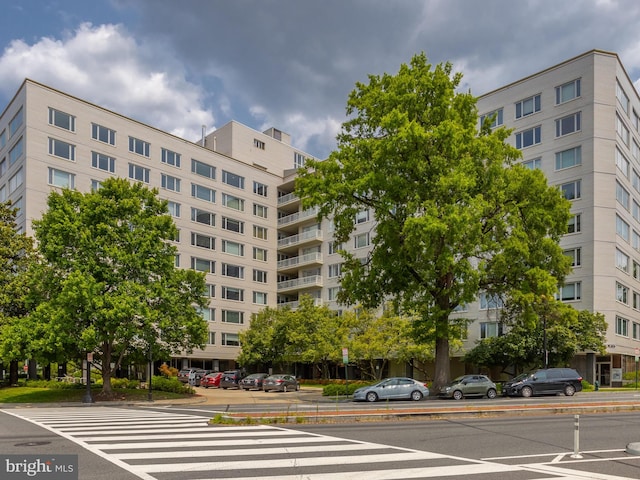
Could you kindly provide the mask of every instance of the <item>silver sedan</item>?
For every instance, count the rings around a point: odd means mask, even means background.
[[[383,380],[373,385],[360,388],[354,391],[353,398],[354,401],[365,401],[374,402],[380,400],[401,399],[418,401],[429,396],[429,389],[424,383],[411,378],[401,377],[392,377]]]

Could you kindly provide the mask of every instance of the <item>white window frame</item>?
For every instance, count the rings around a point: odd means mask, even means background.
[[[116,146],[116,131],[107,127],[94,123],[92,123],[92,139],[109,145]]]
[[[519,132],[515,134],[516,140],[516,149],[522,149],[537,145],[541,143],[541,126],[539,125],[524,130]]]
[[[150,143],[135,137],[129,136],[129,152],[149,158],[150,156]]]
[[[581,131],[581,112],[577,112],[555,120],[556,132],[556,138],[572,134]]]
[[[55,157],[75,162],[75,145],[65,141],[51,137],[49,137],[49,155],[55,156]]]

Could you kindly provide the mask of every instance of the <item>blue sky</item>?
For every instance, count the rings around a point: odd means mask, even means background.
[[[634,83],[640,78],[640,1],[634,0],[261,0],[16,0],[5,5],[0,20],[0,111],[8,103],[25,76],[193,141],[199,138],[204,124],[209,132],[233,119],[261,131],[273,126],[291,134],[295,146],[322,159],[335,147],[335,138],[345,117],[346,99],[357,82],[366,82],[368,74],[394,73],[415,54],[424,51],[433,64],[449,60],[464,75],[463,86],[476,96],[594,48],[618,53]]]

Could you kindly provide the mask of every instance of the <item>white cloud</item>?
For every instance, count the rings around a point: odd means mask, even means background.
[[[163,45],[150,46],[136,42],[123,26],[111,24],[96,26],[84,22],[73,32],[67,32],[62,39],[42,38],[36,43],[29,45],[21,40],[12,40],[0,58],[0,87],[5,95],[11,96],[26,77],[32,79],[190,140],[197,140],[201,135],[202,124],[212,128],[214,124],[214,114],[204,106],[204,93],[201,87],[187,81],[184,69],[173,58]]]

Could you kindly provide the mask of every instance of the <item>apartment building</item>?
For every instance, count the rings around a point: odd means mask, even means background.
[[[514,129],[509,141],[522,152],[522,162],[530,168],[541,168],[552,185],[557,185],[571,202],[572,217],[561,243],[565,252],[573,261],[573,270],[558,296],[575,307],[604,314],[608,324],[606,356],[585,352],[576,359],[576,365],[587,380],[597,379],[601,385],[619,385],[623,373],[636,370],[640,344],[640,98],[616,53],[593,50],[480,96],[478,106],[481,120],[495,113],[494,125]],[[495,311],[486,299],[475,306],[473,313],[478,321],[470,327],[468,347],[478,338],[498,334]]]
[[[174,359],[174,365],[220,369],[231,368],[239,352],[238,333],[249,324],[251,314],[267,306],[296,305],[303,293],[336,310],[344,308],[336,303],[342,260],[337,251],[342,248],[366,253],[375,230],[375,221],[366,209],[355,217],[356,230],[348,246],[333,243],[331,221],[318,222],[315,210],[303,210],[294,190],[296,171],[310,155],[292,147],[290,135],[273,128],[262,133],[232,121],[193,143],[36,82],[26,79],[0,117],[0,201],[10,200],[19,209],[18,228],[31,235],[31,222],[42,215],[49,191],[65,187],[88,191],[109,176],[124,177],[156,187],[165,199],[179,229],[177,266],[206,272],[210,307],[201,313],[209,323],[210,335],[206,348]],[[494,125],[514,129],[509,141],[522,151],[525,166],[542,169],[552,185],[557,185],[572,202],[572,218],[561,244],[575,267],[558,295],[576,308],[604,313],[608,324],[606,356],[584,351],[575,360],[575,365],[587,380],[605,385],[620,385],[623,373],[635,370],[640,347],[640,98],[616,53],[593,50],[478,97],[479,121],[495,114]],[[465,349],[472,348],[477,339],[500,334],[498,305],[480,292],[477,302],[454,314],[473,319],[465,340]],[[463,373],[462,352],[454,352],[452,371]]]
[[[17,223],[21,232],[32,234],[32,221],[39,218],[45,210],[49,192],[67,187],[85,191],[98,188],[101,181],[110,176],[123,177],[158,189],[160,197],[168,201],[169,209],[179,230],[176,265],[181,268],[191,268],[206,273],[209,308],[200,311],[210,327],[206,348],[172,359],[176,367],[193,366],[220,370],[234,367],[239,351],[239,332],[248,325],[251,315],[268,305],[276,307],[278,294],[278,220],[279,188],[286,174],[302,164],[309,155],[292,147],[288,135],[275,129],[261,133],[233,121],[197,142],[188,141],[31,80],[26,79],[0,116],[0,201],[11,201],[18,210]],[[287,221],[289,233],[295,222]]]

